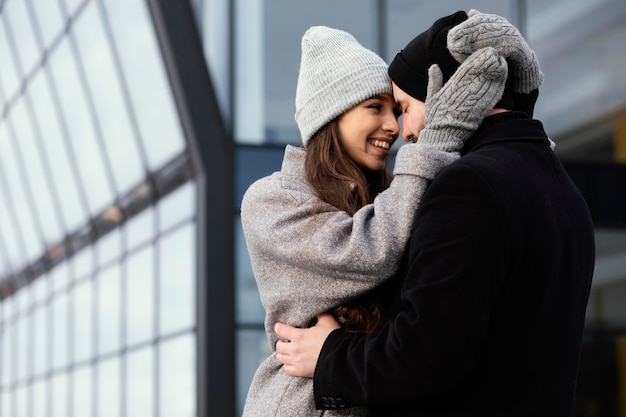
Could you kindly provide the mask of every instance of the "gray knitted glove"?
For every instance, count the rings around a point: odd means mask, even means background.
[[[493,47],[505,58],[512,62],[512,73],[514,85],[514,91],[518,93],[528,93],[539,88],[543,80],[543,74],[540,69],[536,55],[522,36],[518,29],[504,18],[493,14],[484,14],[472,8],[468,14],[468,19],[448,31],[447,46],[452,55],[458,62],[462,62],[475,51],[485,47]]]
[[[459,152],[463,146],[465,140],[473,134],[487,114],[501,98],[504,90],[508,71],[506,60],[493,48],[484,48],[472,54],[460,65],[447,83],[443,85],[443,76],[438,66],[434,63],[429,69],[429,80],[425,105],[425,127],[419,134],[418,143],[448,152]]]

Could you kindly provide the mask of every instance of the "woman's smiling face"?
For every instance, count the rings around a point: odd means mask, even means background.
[[[385,170],[389,150],[399,135],[400,127],[397,118],[400,110],[396,105],[392,96],[387,94],[381,94],[361,102],[341,115],[338,120],[338,124],[341,143],[347,154],[361,169],[375,171]]]

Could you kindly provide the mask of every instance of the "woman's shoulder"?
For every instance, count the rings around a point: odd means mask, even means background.
[[[298,205],[316,196],[303,175],[292,172],[277,171],[272,174],[257,180],[250,185],[244,194],[242,204],[242,211],[244,206],[252,204],[256,206],[261,205],[268,206],[272,206],[276,204],[291,204]]]
[[[310,187],[303,173],[293,172],[287,172],[281,170],[256,180],[250,185],[246,191],[246,194],[253,193],[262,193],[262,194],[292,190],[303,191],[310,190]]]
[[[303,191],[310,190],[304,170],[304,161],[305,149],[289,145],[287,145],[283,161],[280,170],[257,180],[250,185],[246,193],[259,193],[278,192],[281,190],[299,190]]]

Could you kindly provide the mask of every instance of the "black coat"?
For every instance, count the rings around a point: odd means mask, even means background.
[[[438,174],[424,195],[399,278],[399,298],[394,307],[398,313],[378,334],[364,335],[335,331],[327,338],[317,365],[314,381],[317,408],[368,405],[375,416],[572,416],[584,320],[595,260],[593,226],[586,203],[552,151],[541,123],[524,117],[518,112],[488,117],[464,147],[463,157]]]

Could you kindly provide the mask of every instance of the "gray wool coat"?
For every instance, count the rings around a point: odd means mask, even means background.
[[[279,321],[295,326],[304,326],[315,316],[361,295],[394,275],[410,235],[415,214],[423,193],[430,182],[440,170],[458,158],[458,154],[442,152],[430,147],[417,144],[401,145],[396,158],[393,180],[390,187],[376,197],[374,202],[362,208],[352,216],[320,200],[309,186],[304,173],[305,149],[287,144],[281,170],[252,184],[244,195],[241,208],[242,226],[261,300],[266,312],[265,327],[272,352],[278,339],[272,328]],[[258,368],[248,393],[243,416],[252,417],[365,416],[365,410],[356,408],[334,411],[315,410],[312,380],[292,377],[286,374],[272,353]]]

